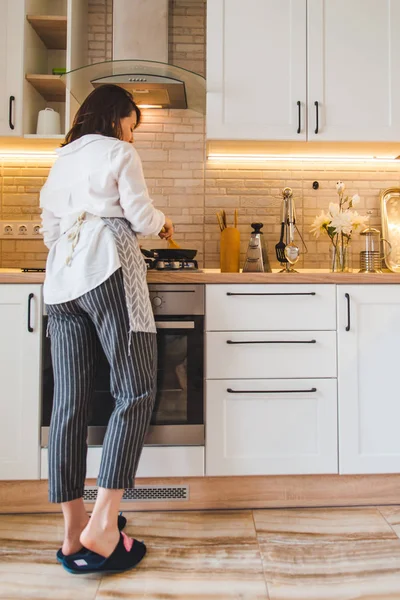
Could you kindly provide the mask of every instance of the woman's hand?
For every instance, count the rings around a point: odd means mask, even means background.
[[[173,236],[174,230],[172,220],[167,217],[165,217],[165,221],[164,226],[162,230],[159,234],[160,239],[164,239],[168,240]]]

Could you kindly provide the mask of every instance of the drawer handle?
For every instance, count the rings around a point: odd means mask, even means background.
[[[296,393],[314,393],[318,390],[314,386],[313,388],[304,390],[234,390],[230,388],[227,389],[227,392],[233,394],[273,394]]]
[[[226,296],[315,296],[316,292],[301,293],[297,292],[275,293],[237,293],[227,292]]]
[[[227,340],[227,344],[233,345],[248,344],[315,344],[317,340],[313,339],[314,340],[295,340],[297,341],[291,340],[263,340],[243,341],[239,341]]]

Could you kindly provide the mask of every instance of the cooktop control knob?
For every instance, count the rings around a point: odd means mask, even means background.
[[[152,303],[154,307],[158,307],[161,306],[162,302],[162,300],[159,296],[155,296],[152,300]]]

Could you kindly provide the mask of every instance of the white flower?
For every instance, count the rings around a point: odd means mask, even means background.
[[[362,227],[366,225],[368,221],[368,216],[363,216],[359,215],[356,211],[352,211],[352,224],[354,229],[357,229],[358,227]]]
[[[343,241],[343,235],[349,241],[354,231],[363,226],[368,222],[368,218],[360,215],[354,210],[352,210],[353,205],[359,204],[360,198],[359,194],[354,194],[350,200],[350,196],[344,196],[345,184],[341,181],[337,181],[336,185],[336,189],[339,196],[339,203],[331,202],[327,213],[322,212],[317,216],[313,222],[311,230],[317,238],[321,232],[325,232],[334,244],[339,242],[341,235]]]
[[[352,215],[350,211],[344,211],[334,216],[331,222],[331,227],[335,228],[336,235],[342,233],[346,235],[351,235],[352,229],[353,228],[352,221]]]
[[[329,225],[331,220],[330,215],[326,214],[322,210],[320,214],[314,220],[312,224],[312,226],[310,230],[316,237],[319,237],[320,233],[324,231],[325,230],[325,226]]]
[[[330,203],[329,206],[329,212],[332,217],[338,216],[341,211],[340,210],[340,205],[337,203]]]
[[[345,183],[344,185],[343,181],[338,181],[336,184],[336,188],[338,193],[343,193],[345,189]]]

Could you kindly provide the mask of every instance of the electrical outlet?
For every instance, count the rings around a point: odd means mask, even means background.
[[[37,221],[0,221],[0,239],[7,240],[36,239],[42,239],[42,236],[40,232],[41,223]]]

